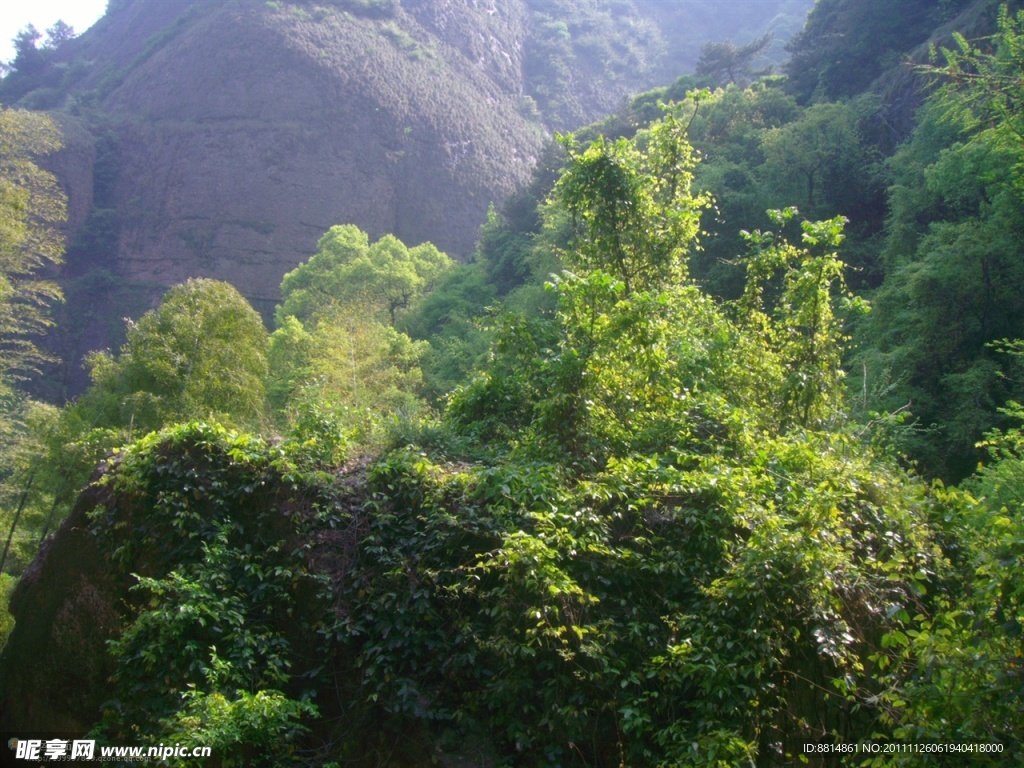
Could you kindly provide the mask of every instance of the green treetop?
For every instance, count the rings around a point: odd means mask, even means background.
[[[668,110],[664,118],[631,142],[624,139],[611,143],[600,137],[581,152],[571,135],[560,138],[570,155],[570,165],[555,187],[553,197],[571,219],[574,237],[570,251],[563,255],[571,266],[586,270],[603,269],[622,281],[626,291],[659,287],[686,274],[685,255],[694,244],[700,227],[700,212],[710,204],[709,196],[691,194],[695,158],[691,145],[684,139],[687,126],[679,112]]]
[[[451,265],[451,260],[429,242],[410,248],[392,235],[386,235],[371,245],[367,235],[354,225],[339,225],[331,228],[319,241],[317,253],[307,262],[285,275],[282,285],[283,300],[276,313],[279,326],[289,314],[303,321],[316,317],[331,306],[342,304],[358,304],[371,316],[393,323],[399,313],[427,292]]]
[[[169,290],[159,307],[128,327],[127,341],[118,356],[96,352],[89,360],[94,384],[78,404],[98,426],[128,428],[141,433],[180,421],[211,416],[240,425],[257,425],[264,409],[267,333],[258,314],[231,285],[210,279],[192,279]]]

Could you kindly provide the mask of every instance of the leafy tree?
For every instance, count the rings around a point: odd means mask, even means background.
[[[773,233],[757,232],[747,235],[752,251],[747,263],[747,281],[744,293],[738,303],[746,333],[775,351],[780,369],[764,382],[771,412],[778,414],[777,430],[785,431],[793,426],[805,429],[827,427],[842,419],[841,400],[843,374],[841,355],[846,336],[834,305],[838,297],[846,309],[866,310],[867,306],[847,291],[844,276],[845,264],[839,260],[836,249],[842,244],[845,219],[838,217],[828,221],[802,223],[803,248],[799,248]],[[796,214],[796,209],[770,212],[780,228]],[[784,275],[781,287],[770,285],[780,272]],[[767,300],[765,293],[770,291],[778,294]]]
[[[767,131],[787,125],[799,117],[800,110],[795,101],[783,88],[781,78],[764,78],[743,89],[732,85],[709,92],[698,87],[707,83],[691,76],[681,78],[670,86],[641,94],[615,116],[580,132],[581,139],[598,131],[605,135],[631,138],[642,128],[650,125],[663,115],[662,103],[671,101],[690,112],[687,122],[687,136],[701,159],[693,171],[693,189],[711,194],[715,198],[710,214],[703,217],[702,225],[708,236],[688,256],[690,275],[712,294],[735,299],[742,291],[743,272],[736,257],[747,249],[739,233],[768,226],[765,210],[784,208],[794,202],[792,191],[783,184],[777,184],[764,172],[765,158],[763,139]]]
[[[627,292],[660,286],[685,275],[685,255],[699,231],[700,211],[710,203],[707,196],[690,194],[695,162],[691,147],[683,138],[687,127],[679,111],[669,111],[666,117],[633,143],[623,139],[611,144],[600,137],[581,152],[570,135],[561,139],[570,156],[569,165],[553,193],[570,218],[574,240],[565,257],[569,264],[588,271],[602,269],[621,280]]]
[[[886,275],[876,301],[877,315],[865,322],[863,368],[873,380],[895,382],[876,404],[878,410],[890,411],[910,405],[920,428],[937,431],[911,433],[903,447],[929,472],[956,481],[971,473],[979,458],[973,447],[985,431],[1005,425],[996,407],[1022,395],[1015,361],[997,353],[990,343],[1024,335],[1020,292],[1024,205],[1019,170],[1024,147],[1015,132],[1013,109],[1000,109],[1000,85],[994,81],[991,96],[983,96],[972,72],[1008,82],[1021,76],[1021,61],[1008,54],[1017,44],[1020,20],[1003,13],[1000,17],[1001,30],[992,41],[992,55],[969,49],[948,53],[946,68],[954,77],[928,101],[912,138],[890,161],[894,182],[890,192],[891,213],[883,255]]]
[[[127,341],[116,357],[106,352],[95,353],[89,360],[93,385],[75,406],[85,422],[142,434],[169,424],[199,417],[218,417],[240,425],[259,425],[264,411],[267,333],[259,316],[232,285],[209,279],[194,279],[168,290],[160,306],[128,326]]]
[[[37,47],[38,42],[42,39],[42,34],[30,23],[23,29],[19,31],[13,40],[16,56],[11,65],[13,70],[24,76],[30,76],[38,73],[45,65],[45,59]]]
[[[17,391],[15,384],[36,370],[46,358],[32,339],[52,324],[47,312],[48,304],[61,296],[58,286],[39,274],[60,261],[64,244],[58,228],[66,216],[66,200],[53,175],[39,168],[35,159],[60,148],[60,130],[50,118],[18,110],[4,109],[0,111],[0,507],[5,541],[0,570],[18,572],[25,566],[53,519],[47,511],[45,472],[39,466],[53,417],[51,408],[29,401]]]
[[[450,259],[427,242],[411,249],[389,234],[371,245],[366,234],[353,225],[338,225],[330,229],[318,243],[318,251],[309,261],[286,274],[282,282],[282,302],[277,311],[278,323],[288,316],[294,316],[303,321],[316,318],[319,313],[337,304],[350,305],[359,304],[368,315],[393,324],[399,314],[431,289],[439,278],[451,265]]]
[[[369,236],[354,225],[337,225],[319,240],[317,253],[305,264],[285,275],[282,284],[282,303],[275,315],[279,326],[288,315],[304,320],[315,319],[317,312],[325,306],[331,306],[349,287],[342,282],[340,272],[350,263],[364,255],[369,247]]]
[[[288,316],[280,328],[271,335],[268,356],[271,363],[270,389],[273,404],[286,413],[296,416],[306,404],[317,403],[338,413],[340,423],[357,430],[363,441],[370,441],[381,418],[398,413],[412,414],[423,408],[419,396],[422,386],[421,359],[430,345],[424,341],[417,342],[383,322],[365,316],[358,305],[347,309],[339,307],[329,314],[322,314],[319,322],[307,331],[296,318]]]
[[[0,258],[0,386],[9,379],[32,371],[43,358],[30,338],[52,325],[46,313],[46,306],[61,296],[56,284],[39,276],[41,271],[60,262],[64,244],[58,227],[66,219],[66,198],[53,175],[39,168],[35,161],[38,157],[60,149],[61,135],[58,126],[48,117],[20,110],[2,109],[0,113]]]
[[[55,50],[76,36],[74,28],[59,18],[51,27],[46,30],[47,38],[43,46],[44,49]]]
[[[20,31],[12,41],[16,54],[14,59],[3,67],[6,73],[0,83],[0,99],[5,104],[13,104],[34,88],[41,84],[50,67],[49,50],[37,47],[42,35],[31,23]]]
[[[3,538],[0,572],[7,574],[20,574],[36,554],[38,546],[59,520],[59,511],[55,505],[55,487],[60,483],[55,478],[52,469],[43,459],[47,454],[59,415],[55,407],[20,397],[10,391],[0,403],[4,415],[0,422],[0,534]]]
[[[357,432],[363,441],[372,440],[382,417],[419,411],[423,379],[420,362],[430,345],[425,341],[415,341],[393,327],[400,312],[416,305],[452,266],[449,258],[428,243],[410,249],[390,234],[370,245],[368,236],[352,224],[332,227],[320,241],[317,254],[285,276],[282,282],[282,301],[276,311],[278,328],[271,337],[269,349],[271,402],[280,412],[293,418],[315,403],[333,413],[338,422]]]
[[[730,41],[705,43],[701,49],[701,55],[695,70],[697,75],[710,77],[716,86],[723,86],[734,83],[743,87],[760,75],[767,74],[767,71],[754,71],[752,63],[772,42],[773,36],[768,33],[740,47]]]
[[[820,215],[826,213],[833,216],[849,210],[844,204],[852,197],[859,200],[870,196],[870,190],[855,192],[850,188],[872,181],[870,169],[876,160],[857,132],[857,126],[860,116],[855,106],[839,103],[824,103],[811,106],[798,119],[783,126],[767,130],[762,136],[765,164],[762,171],[765,180],[793,202],[799,204],[806,214]]]
[[[961,33],[954,33],[955,48],[941,48],[941,62],[924,70],[940,77],[940,88],[934,99],[950,120],[968,132],[981,135],[988,141],[1006,145],[1024,159],[1024,80],[1021,63],[1024,58],[1024,9],[1011,16],[1006,4],[1000,6],[997,19],[997,33],[981,41],[968,41]],[[932,47],[933,60],[939,60],[939,53]]]

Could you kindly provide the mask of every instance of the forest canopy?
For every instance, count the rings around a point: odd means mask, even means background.
[[[16,395],[13,363],[5,363],[9,443],[2,455],[8,586],[66,514],[37,567],[64,574],[68,597],[47,595],[38,575],[18,586],[0,676],[8,691],[25,684],[19,671],[46,637],[53,717],[71,717],[104,743],[202,741],[229,764],[302,765],[482,760],[486,765],[697,766],[812,764],[836,744],[953,745],[936,751],[828,752],[837,765],[1013,764],[1024,745],[1020,660],[1024,656],[1022,323],[1021,48],[1024,14],[1002,6],[983,40],[954,35],[911,73],[930,81],[912,130],[898,142],[878,125],[885,108],[867,86],[893,54],[924,41],[867,2],[820,0],[795,44],[787,76],[701,80],[743,49],[708,48],[707,71],[638,97],[602,123],[558,138],[525,191],[488,215],[473,262],[458,265],[431,244],[372,237],[352,223],[330,227],[308,260],[283,277],[272,333],[237,289],[209,278],[181,283],[129,328],[122,348],[90,357],[91,388],[59,409]],[[19,298],[60,251],[51,238],[64,203],[34,157],[57,144],[42,122],[42,144],[11,143],[3,173],[3,307]],[[951,18],[962,3],[906,3],[906,17],[929,26]],[[39,623],[58,615],[92,630],[55,641]],[[12,314],[8,331],[38,331],[45,317]],[[7,699],[14,719],[29,709]]]

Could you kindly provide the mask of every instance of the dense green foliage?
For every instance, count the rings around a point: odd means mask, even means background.
[[[1006,424],[996,409],[1008,399],[1022,398],[1015,360],[1001,353],[997,341],[1024,336],[1020,290],[1024,211],[1020,174],[1024,145],[1018,134],[1020,118],[1009,92],[1023,80],[1020,47],[1024,16],[1011,17],[1004,9],[992,52],[986,54],[962,41],[932,73],[952,78],[927,102],[915,133],[888,162],[893,180],[883,260],[885,278],[876,300],[878,312],[864,328],[866,389],[891,383],[876,402],[888,411],[909,404],[920,426],[933,431],[908,435],[905,447],[929,471],[957,481],[973,470],[981,455],[971,449],[986,430]]]
[[[792,56],[785,68],[791,89],[802,103],[817,98],[834,99],[848,97],[864,92],[885,69],[892,66],[916,45],[926,41],[931,30],[968,4],[967,0],[820,0],[813,8],[802,31],[786,46]]]
[[[1021,676],[1024,628],[1022,316],[1021,57],[1024,13],[998,12],[994,36],[979,43],[957,36],[920,71],[939,78],[913,133],[890,157],[871,136],[878,98],[859,92],[888,56],[916,42],[918,32],[882,23],[879,4],[820,1],[796,47],[790,76],[702,91],[692,78],[638,98],[595,130],[561,138],[525,193],[488,217],[474,263],[456,267],[429,243],[411,249],[390,235],[374,242],[351,224],[330,229],[309,261],[285,276],[273,335],[229,285],[195,280],[171,290],[161,306],[131,326],[120,354],[93,357],[94,388],[66,410],[25,406],[3,468],[32,469],[19,506],[35,527],[52,516],[100,455],[146,431],[162,428],[121,449],[94,490],[86,525],[114,581],[124,586],[109,644],[112,692],[94,726],[101,739],[204,741],[226,765],[411,764],[479,759],[494,765],[680,766],[791,765],[806,761],[807,742],[999,745],[999,753],[842,753],[835,765],[1018,765],[1024,740]],[[960,6],[907,3],[907,17],[931,24]],[[828,53],[842,68],[863,61],[864,83],[843,81],[818,59]],[[272,441],[217,426],[212,421],[283,433]],[[843,39],[812,45],[811,32],[823,28]],[[378,19],[376,4],[341,4]]]
[[[714,194],[714,209],[700,224],[710,235],[689,258],[689,274],[711,294],[736,299],[743,291],[744,271],[738,257],[746,247],[740,234],[770,226],[763,211],[797,205],[803,217],[822,221],[842,215],[848,220],[844,252],[850,285],[871,295],[877,310],[852,328],[854,340],[845,362],[860,418],[891,423],[888,413],[907,419],[888,436],[927,474],[956,482],[972,471],[982,455],[973,447],[987,429],[1006,424],[997,409],[1009,397],[1019,398],[1017,364],[991,344],[1024,334],[1019,322],[1020,160],[1017,98],[1020,80],[1019,38],[1012,13],[990,14],[999,34],[973,43],[959,37],[937,53],[934,66],[918,70],[946,83],[922,108],[918,129],[891,155],[891,132],[879,130],[889,108],[870,92],[845,101],[822,101],[802,108],[788,92],[790,81],[770,77],[745,88],[730,86],[690,100],[685,91],[701,81],[690,78],[642,96],[597,127],[604,135],[630,137],[661,114],[658,101],[688,101],[694,111],[687,132],[702,161],[694,169],[694,188]],[[565,228],[542,233],[535,222],[520,212],[529,207],[516,200],[483,234],[478,268],[486,272],[501,263],[501,292],[539,284],[560,267],[547,254],[564,246]],[[537,173],[531,193],[539,203],[551,188],[549,170]],[[881,21],[873,11],[856,24]],[[976,27],[982,11],[975,7],[971,17]]]
[[[992,537],[1010,533],[1008,517],[958,493],[932,493],[864,440],[844,408],[841,315],[860,308],[842,281],[842,220],[803,224],[799,246],[778,231],[749,233],[745,289],[736,301],[718,302],[685,277],[685,261],[696,236],[685,139],[673,114],[631,142],[597,143],[573,157],[545,215],[550,221],[573,213],[581,223],[565,245],[578,270],[555,281],[556,311],[527,323],[511,315],[500,323],[489,363],[455,395],[440,422],[406,436],[415,441],[375,461],[361,508],[335,517],[327,477],[298,468],[310,444],[295,440],[275,449],[198,424],[150,437],[127,451],[111,482],[114,502],[92,514],[116,568],[141,573],[124,630],[112,647],[118,694],[101,727],[107,739],[142,733],[168,738],[195,728],[224,747],[275,743],[264,764],[308,759],[323,736],[312,704],[347,713],[351,725],[370,717],[436,734],[440,750],[483,734],[508,765],[666,765],[789,764],[811,739],[939,739],[934,700],[952,687],[959,696],[993,695],[958,732],[961,738],[983,741],[990,726],[1007,749],[1018,742],[1015,710],[999,693],[1005,661],[958,657],[965,644],[1013,652],[992,630],[959,619],[998,584],[997,612],[1018,610],[1005,561],[985,554]],[[647,231],[679,223],[669,249],[640,244],[623,260],[607,213],[626,188],[635,196],[632,224]],[[334,526],[362,531],[336,571],[307,571],[310,542]],[[1016,432],[991,437],[1000,460],[978,485],[994,490],[1019,466]],[[276,516],[311,492],[325,514]],[[351,726],[332,754],[345,756],[361,738]],[[319,676],[326,669],[356,683],[331,690]],[[931,657],[947,663],[936,678],[920,666]],[[653,264],[639,272],[628,266],[650,250]],[[951,587],[970,568],[974,588]],[[293,631],[326,614],[334,623]],[[777,230],[794,214],[774,213]]]
[[[56,89],[67,74],[67,67],[59,65],[54,61],[56,51],[67,42],[75,37],[74,29],[59,19],[46,32],[46,40],[40,45],[43,35],[30,23],[13,38],[15,57],[10,63],[0,62],[0,103],[13,104],[31,91],[38,91],[34,103],[24,105],[33,108],[46,108],[53,105],[47,103],[50,92]]]
[[[370,245],[368,236],[353,225],[340,225],[331,228],[319,241],[317,253],[307,262],[285,275],[282,284],[282,302],[276,312],[278,322],[289,316],[305,321],[316,322],[339,305],[356,307],[367,316],[394,323],[398,314],[429,292],[445,270],[451,266],[451,260],[429,243],[409,248],[393,236],[388,235]]]
[[[146,432],[193,417],[215,418],[252,427],[257,426],[263,413],[266,333],[261,318],[234,288],[223,282],[197,278],[169,290],[159,308],[144,315],[137,323],[129,323],[127,341],[116,358],[108,353],[96,353],[89,362],[94,385],[78,405],[96,425]]]
[[[691,149],[684,140],[685,124],[679,115],[669,114],[642,137],[645,153],[624,139],[609,146],[601,136],[582,152],[574,152],[571,138],[563,140],[569,152],[569,167],[554,189],[554,195],[570,218],[573,237],[565,257],[570,266],[590,272],[602,269],[621,281],[626,294],[678,282],[685,277],[685,256],[699,229],[700,213],[710,202],[710,197],[692,196],[690,192],[694,162]]]
[[[450,259],[428,242],[411,248],[389,234],[371,245],[366,234],[351,224],[332,227],[319,241],[317,253],[282,279],[282,300],[276,311],[278,329],[271,335],[268,350],[270,369],[268,392],[274,410],[292,420],[311,408],[323,411],[358,434],[362,443],[370,444],[380,421],[400,412],[408,415],[422,409],[422,375],[420,363],[430,345],[424,341],[414,341],[394,326],[403,313],[416,307],[452,266]]]
[[[5,464],[14,474],[5,508],[16,512],[9,531],[16,536],[15,559],[4,564],[11,572],[21,572],[44,537],[55,529],[102,458],[136,437],[167,425],[197,417],[216,418],[233,425],[259,429],[263,421],[266,335],[261,319],[235,289],[222,282],[200,279],[187,282],[169,291],[160,306],[128,326],[128,339],[116,357],[108,352],[96,352],[89,361],[94,384],[79,400],[58,412],[50,406],[29,403],[18,413],[19,440],[11,443]]]
[[[768,33],[745,45],[737,45],[731,41],[706,43],[701,50],[701,57],[697,64],[695,71],[697,75],[710,78],[715,86],[724,86],[730,84],[746,85],[760,75],[769,73],[765,71],[755,71],[753,63],[758,55],[762,53],[772,41],[772,35]]]
[[[147,737],[211,745],[224,765],[287,765],[295,737],[307,730],[299,720],[318,713],[308,698],[315,680],[308,679],[305,692],[287,696],[297,685],[291,663],[297,655],[326,659],[329,636],[313,610],[295,611],[303,600],[327,609],[328,583],[309,572],[302,541],[309,528],[309,500],[295,498],[283,473],[295,471],[282,450],[272,451],[256,438],[229,434],[223,428],[196,423],[140,440],[123,454],[111,488],[118,504],[95,510],[91,525],[107,549],[110,570],[126,578],[136,575],[127,625],[110,648],[118,663],[110,698],[96,731],[116,744]],[[293,505],[296,513],[289,520],[280,515],[279,505]]]

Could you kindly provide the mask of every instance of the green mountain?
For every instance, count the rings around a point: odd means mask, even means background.
[[[817,0],[782,76],[759,76],[773,41],[761,35],[704,47],[695,73],[633,98],[607,118],[539,149],[541,129],[574,123],[624,70],[653,73],[671,59],[639,56],[651,19],[676,20],[680,5],[537,2],[511,6],[348,1],[327,7],[280,3],[171,6],[155,48],[122,71],[71,67],[70,49],[23,51],[3,89],[25,102],[62,104],[71,148],[53,161],[63,177],[97,168],[91,204],[70,201],[81,228],[68,285],[121,297],[167,278],[173,262],[88,260],[126,237],[119,188],[144,165],[123,166],[125,136],[149,137],[147,146],[216,147],[216,120],[187,126],[188,109],[220,110],[242,149],[255,147],[194,58],[190,70],[201,96],[141,64],[179,65],[193,43],[225,70],[234,48],[208,46],[213,31],[270,40],[269,19],[307,64],[318,51],[335,85],[355,69],[407,57],[425,95],[456,49],[483,83],[522,82],[513,112],[539,148],[528,182],[488,211],[470,262],[349,223],[332,226],[281,284],[273,332],[233,285],[204,277],[179,284],[128,329],[124,347],[90,356],[93,385],[63,409],[19,396],[16,374],[39,355],[28,340],[53,285],[37,279],[64,207],[54,179],[33,163],[56,142],[52,120],[8,110],[3,116],[0,262],[0,517],[8,531],[0,576],[11,610],[0,613],[0,727],[13,729],[18,757],[62,756],[73,738],[94,739],[100,758],[154,746],[167,764],[226,766],[659,766],[1018,766],[1024,745],[1024,515],[1024,312],[1020,288],[1024,261],[1024,9],[990,0]],[[426,125],[439,137],[450,125],[411,120],[427,102],[378,80],[372,105],[405,115],[390,162],[420,151],[418,174],[437,145],[414,146]],[[525,29],[519,67],[476,35],[490,23]],[[161,115],[98,133],[97,98]],[[215,204],[217,173],[182,182],[162,160],[163,180]],[[338,28],[358,54],[337,50],[312,31]],[[183,236],[199,266],[219,241]],[[174,109],[147,101],[158,84],[175,95]],[[281,71],[281,48],[265,49],[267,78]],[[290,90],[319,86],[285,77]],[[170,143],[174,123],[189,141]],[[277,227],[248,227],[272,239]]]
[[[552,128],[574,127],[609,113],[630,93],[677,76],[676,66],[693,65],[704,40],[754,35],[781,15],[797,25],[808,2],[755,2],[733,22],[719,16],[683,25],[688,2],[665,4],[586,0],[490,2],[415,0],[333,0],[329,2],[230,0],[214,2],[121,0],[88,32],[51,50],[25,49],[0,85],[0,103],[56,112],[68,128],[68,148],[59,162],[71,206],[67,277],[94,276],[84,284],[67,286],[78,320],[98,304],[114,308],[93,333],[65,341],[61,354],[73,362],[102,341],[123,315],[136,316],[167,287],[194,275],[225,279],[266,311],[277,299],[281,275],[312,254],[318,239],[332,224],[354,223],[376,237],[389,232],[410,243],[430,241],[457,259],[469,258],[489,204],[499,203],[524,184]]]

